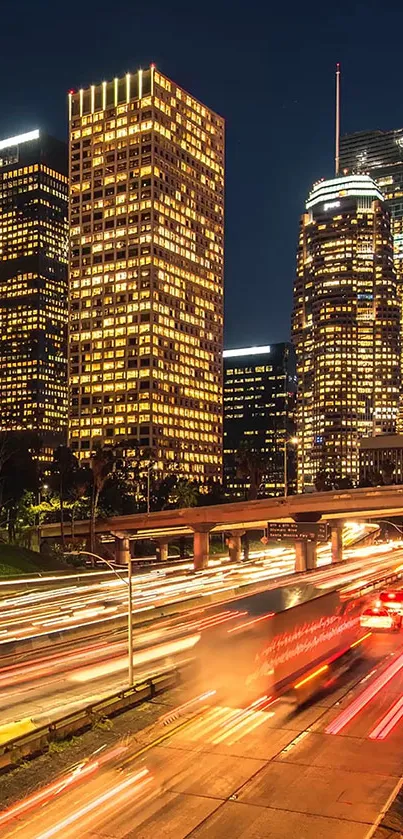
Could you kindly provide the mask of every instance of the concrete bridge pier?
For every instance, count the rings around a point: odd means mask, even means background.
[[[128,565],[131,558],[130,547],[130,543],[129,538],[125,537],[123,538],[119,537],[115,537],[115,554],[116,562],[121,565]]]
[[[242,556],[242,536],[245,531],[233,531],[230,536],[228,540],[229,557],[231,562],[240,563]]]
[[[298,573],[313,569],[317,567],[316,542],[312,541],[304,541],[300,540],[295,542],[296,562],[295,571]]]
[[[193,539],[194,571],[202,570],[208,567],[209,553],[209,535],[210,531],[214,526],[214,524],[208,525],[199,524],[192,526],[194,532]]]
[[[331,522],[331,559],[332,563],[341,562],[343,559],[343,544],[342,540],[343,528],[343,520],[336,520]]]
[[[168,554],[169,540],[166,538],[160,538],[156,540],[156,557],[158,561],[168,561]]]

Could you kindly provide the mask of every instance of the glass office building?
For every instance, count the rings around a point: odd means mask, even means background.
[[[67,319],[68,211],[67,149],[65,144],[37,130],[0,141],[0,432],[37,432],[45,453],[60,443],[66,442],[68,402],[67,371]]]
[[[356,483],[359,475],[359,440],[362,436],[395,432],[400,390],[400,304],[393,262],[393,243],[390,224],[390,214],[379,188],[368,175],[351,175],[320,182],[312,188],[300,226],[297,277],[295,282],[292,331],[297,360],[298,392],[297,402],[298,456],[298,486],[300,491],[314,489],[318,473],[325,471]]]
[[[185,476],[205,481],[222,477],[222,375],[224,220],[224,120],[153,67],[69,94],[70,140],[70,218],[71,232],[70,321],[71,445],[80,457],[87,457],[97,444],[123,447],[127,458],[136,456],[136,445],[152,453],[161,474],[175,468]]]

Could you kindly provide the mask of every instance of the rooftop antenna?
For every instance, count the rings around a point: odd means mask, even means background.
[[[335,126],[335,174],[337,178],[339,175],[339,167],[340,145],[340,65],[338,62],[336,65],[336,103]]]

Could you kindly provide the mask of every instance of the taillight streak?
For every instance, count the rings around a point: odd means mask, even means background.
[[[403,696],[401,696],[381,719],[374,729],[370,732],[369,737],[371,739],[383,740],[396,726],[400,721],[403,716]]]
[[[143,769],[135,775],[130,777],[106,792],[94,799],[88,804],[71,814],[61,821],[54,825],[48,830],[38,835],[35,839],[49,839],[79,820],[103,805],[107,805],[108,810],[114,803],[112,800],[122,792],[142,780],[144,781],[139,786],[143,787],[145,777],[149,774],[147,769]]]
[[[356,699],[334,719],[324,731],[329,734],[337,734],[362,710],[366,707],[369,703],[382,689],[403,667],[403,654],[401,654],[387,669],[376,678],[374,682],[367,687]]]

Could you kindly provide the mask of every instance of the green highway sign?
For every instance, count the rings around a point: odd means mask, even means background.
[[[286,522],[274,521],[267,523],[267,535],[268,539],[287,541],[327,541],[330,537],[329,527],[327,522],[318,523],[310,522]]]

